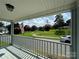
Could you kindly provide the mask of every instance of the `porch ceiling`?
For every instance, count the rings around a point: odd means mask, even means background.
[[[11,20],[26,19],[31,18],[42,16],[44,16],[49,14],[53,14],[53,13],[58,11],[59,10],[63,10],[71,8],[74,4],[73,4],[75,0],[0,0],[0,18],[4,19]],[[8,11],[5,5],[6,3],[9,4],[13,5],[14,7],[14,8],[13,12]]]

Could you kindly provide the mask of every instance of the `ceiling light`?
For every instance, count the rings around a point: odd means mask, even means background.
[[[14,6],[10,4],[5,4],[7,9],[7,10],[12,12],[14,10]]]

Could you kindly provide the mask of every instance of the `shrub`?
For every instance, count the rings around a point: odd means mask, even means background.
[[[65,31],[63,30],[59,30],[59,29],[55,31],[55,34],[58,35],[65,35]]]
[[[44,28],[43,27],[39,27],[39,31],[44,31]]]

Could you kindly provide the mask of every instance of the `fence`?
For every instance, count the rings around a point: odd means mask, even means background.
[[[70,59],[71,54],[70,51],[71,46],[72,45],[58,42],[55,42],[47,40],[41,39],[30,37],[18,36],[14,36],[13,45],[23,50],[29,51],[30,52],[34,54],[38,57],[40,56],[46,59],[46,58],[55,59],[55,58],[58,59]]]

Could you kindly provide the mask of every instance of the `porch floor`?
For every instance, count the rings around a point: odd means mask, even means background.
[[[17,48],[13,46],[8,46],[8,47],[0,49],[0,59],[39,59],[37,57],[33,56],[32,55],[20,50],[20,49]]]

